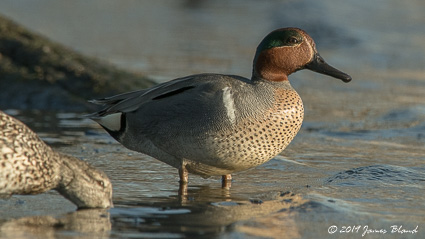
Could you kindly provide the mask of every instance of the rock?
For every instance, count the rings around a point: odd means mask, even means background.
[[[93,106],[86,101],[90,99],[103,97],[131,90],[139,89],[154,85],[152,81],[138,74],[125,71],[100,60],[84,56],[78,53],[31,32],[19,25],[5,18],[0,15],[0,109],[32,109],[62,111],[84,111],[91,110]]]

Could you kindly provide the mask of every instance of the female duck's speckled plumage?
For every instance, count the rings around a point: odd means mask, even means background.
[[[101,171],[96,169],[85,162],[73,157],[55,152],[47,145],[31,130],[21,122],[1,111],[0,112],[0,196],[9,196],[13,194],[36,194],[45,192],[52,189],[56,190],[80,208],[106,208],[112,206],[112,186],[107,176]]]
[[[187,171],[204,176],[226,175],[263,164],[285,149],[300,129],[303,119],[303,106],[301,98],[288,82],[288,75],[298,70],[306,68],[341,79],[346,82],[352,80],[349,76],[326,64],[317,52],[313,40],[302,30],[295,28],[285,28],[274,31],[264,38],[260,44],[255,55],[252,78],[248,79],[238,76],[214,74],[203,74],[190,76],[173,80],[148,89],[127,93],[107,98],[92,101],[107,106],[102,111],[92,114],[91,118],[95,120],[123,145],[130,149],[150,155],[180,170],[181,181],[187,182]]]

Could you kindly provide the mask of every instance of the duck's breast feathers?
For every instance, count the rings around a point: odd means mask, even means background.
[[[47,145],[29,128],[25,124],[1,111],[0,112],[0,194],[34,194],[43,192],[52,189],[58,180],[58,176],[57,172],[59,168],[59,164],[60,160],[55,152]]]

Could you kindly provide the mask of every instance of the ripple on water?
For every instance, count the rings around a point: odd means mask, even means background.
[[[367,186],[383,184],[397,186],[404,185],[402,186],[417,187],[424,187],[419,183],[423,183],[425,180],[425,168],[411,168],[399,166],[389,165],[370,165],[372,166],[367,166],[350,169],[339,173],[327,179],[325,183],[330,183],[338,185],[369,185]]]
[[[337,201],[344,201],[357,207],[355,213],[361,213],[369,215],[378,215],[380,219],[394,220],[395,218],[406,223],[415,223],[422,218],[425,211],[423,207],[423,193],[425,186],[425,167],[405,167],[386,164],[381,164],[377,165],[364,166],[350,169],[339,173],[326,179],[323,188],[319,193],[333,198]]]

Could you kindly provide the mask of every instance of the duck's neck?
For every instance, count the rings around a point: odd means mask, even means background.
[[[57,153],[61,163],[60,171],[59,176],[60,176],[60,180],[56,188],[57,191],[63,196],[69,200],[77,204],[75,200],[74,196],[72,196],[72,191],[76,190],[72,185],[72,181],[75,180],[75,175],[76,175],[80,174],[79,169],[80,171],[79,163],[80,163],[78,159],[71,156],[65,155],[66,154]]]
[[[59,184],[59,187],[65,187],[72,181],[75,176],[74,170],[72,166],[74,159],[75,158],[64,154],[58,153],[57,154],[61,163],[60,174],[61,180]]]
[[[288,81],[288,76],[279,72],[267,69],[257,70],[254,68],[252,75],[252,79],[255,80],[260,79],[275,82],[279,82]]]
[[[261,79],[269,81],[278,82],[288,81],[288,75],[293,72],[289,69],[284,68],[278,64],[277,57],[273,54],[257,53],[254,59],[253,66],[252,78],[253,80],[257,79]]]

